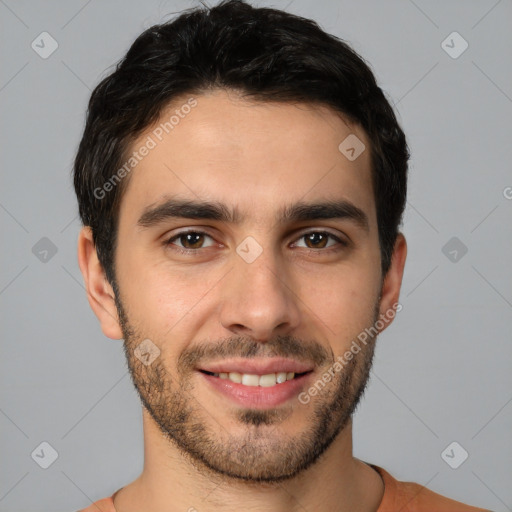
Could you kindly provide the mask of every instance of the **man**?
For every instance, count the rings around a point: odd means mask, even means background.
[[[108,338],[123,339],[130,372],[143,405],[145,460],[142,475],[110,496],[93,504],[85,511],[150,512],[254,510],[263,511],[478,511],[414,484],[399,482],[383,469],[352,457],[352,416],[368,381],[377,334],[388,326],[400,308],[399,295],[406,256],[406,241],[399,228],[405,203],[408,150],[404,134],[369,68],[346,44],[320,30],[315,23],[277,10],[257,8],[232,0],[210,9],[194,9],[167,23],[150,28],[137,39],[115,71],[97,86],[90,100],[87,122],[75,163],[75,184],[83,226],[77,250],[90,304]]]

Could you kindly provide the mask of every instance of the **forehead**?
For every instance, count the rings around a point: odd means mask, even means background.
[[[165,109],[157,123],[150,127],[133,143],[129,154],[138,153],[121,205],[120,216],[131,223],[147,207],[174,196],[183,199],[214,201],[236,207],[248,220],[263,221],[282,209],[283,205],[318,200],[348,200],[365,210],[371,221],[375,216],[371,170],[370,144],[364,131],[357,125],[347,123],[339,114],[326,107],[308,104],[295,104],[246,100],[234,92],[217,91],[208,94],[183,97]]]

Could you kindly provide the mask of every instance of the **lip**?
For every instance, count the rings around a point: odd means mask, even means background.
[[[299,394],[306,386],[314,372],[306,373],[286,382],[269,387],[253,386],[248,386],[230,381],[229,379],[223,379],[198,371],[198,373],[206,382],[213,389],[237,404],[243,407],[257,409],[265,409],[278,406],[292,399],[296,399]],[[271,371],[267,373],[275,373]]]
[[[197,369],[213,373],[225,373],[236,372],[244,374],[249,374],[264,375],[274,373],[285,372],[304,373],[313,371],[313,365],[295,360],[284,358],[272,357],[274,358],[229,359],[217,362],[209,363]]]

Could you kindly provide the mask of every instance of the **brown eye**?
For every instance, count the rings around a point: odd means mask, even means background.
[[[205,245],[205,241],[208,239],[213,240],[210,236],[205,233],[193,231],[189,231],[187,232],[183,232],[179,234],[174,236],[167,241],[167,245],[175,245],[180,248],[193,250],[195,249],[199,249],[213,245],[212,243]]]
[[[330,233],[317,231],[313,232],[307,233],[301,236],[299,240],[304,240],[304,245],[297,245],[300,247],[305,247],[311,249],[322,249],[330,247],[337,243],[341,245],[346,245],[342,240]]]
[[[326,245],[329,237],[330,236],[324,233],[318,233],[314,232],[316,233],[311,233],[304,236],[305,241],[307,246],[311,248],[324,248]]]
[[[183,247],[188,248],[196,249],[201,247],[204,242],[204,235],[197,233],[187,233],[180,236],[179,239],[183,246]]]

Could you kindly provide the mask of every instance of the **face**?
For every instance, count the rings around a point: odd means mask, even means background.
[[[383,307],[380,298],[383,291],[376,214],[371,178],[369,142],[361,128],[348,124],[332,111],[319,106],[253,102],[219,91],[195,97],[195,107],[186,110],[177,103],[133,145],[133,150],[155,143],[133,170],[120,207],[116,259],[116,303],[130,371],[145,408],[166,439],[181,450],[196,465],[231,478],[270,482],[288,479],[313,464],[345,427],[366,385],[375,345],[372,336],[349,361],[344,355],[359,334],[374,324]],[[352,133],[368,148],[355,159],[348,159],[337,147]],[[177,110],[182,114],[167,134],[159,126]]]

